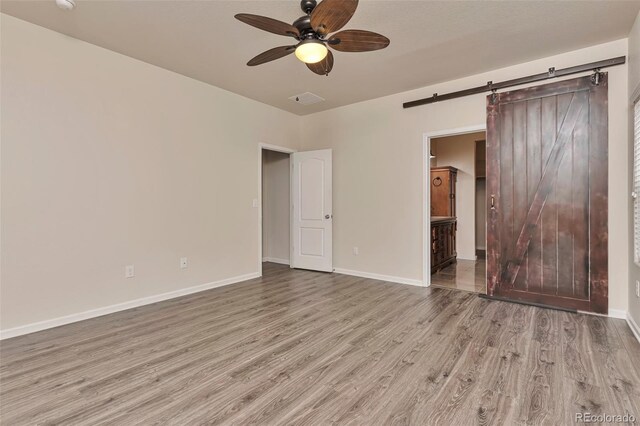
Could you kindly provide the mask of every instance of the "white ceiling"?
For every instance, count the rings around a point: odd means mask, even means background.
[[[335,66],[329,77],[315,75],[292,55],[257,67],[246,67],[246,62],[255,55],[272,47],[291,44],[292,39],[261,31],[235,20],[234,14],[242,12],[264,15],[291,23],[302,14],[297,0],[225,1],[152,0],[114,1],[76,0],[78,5],[74,11],[66,12],[57,8],[54,1],[1,0],[1,11],[13,16],[289,111],[302,115],[417,88],[575,49],[626,37],[640,8],[640,1],[443,1],[361,0],[356,14],[345,28],[372,30],[389,37],[392,44],[385,50],[366,53],[335,53]],[[325,98],[325,102],[307,106],[300,106],[287,98],[308,91]]]

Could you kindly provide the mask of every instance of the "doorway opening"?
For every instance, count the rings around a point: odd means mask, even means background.
[[[427,238],[429,244],[425,262],[429,261],[430,283],[435,286],[486,294],[486,141],[486,132],[482,129],[428,137],[427,182],[428,222],[424,225],[429,231]]]
[[[258,271],[263,272],[263,264],[268,263],[270,271],[286,267],[327,272],[333,272],[332,227],[332,151],[328,149],[300,152],[287,148],[261,143],[259,147],[258,199],[253,199],[253,206],[258,209]]]
[[[291,167],[290,162],[290,155],[293,151],[289,149],[266,145],[260,145],[260,200],[258,204],[260,209],[259,218],[260,232],[260,251],[259,258],[261,272],[266,264],[271,265],[290,265],[290,174]]]

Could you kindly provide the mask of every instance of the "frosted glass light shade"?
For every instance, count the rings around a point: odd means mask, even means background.
[[[316,40],[305,40],[296,48],[295,53],[296,57],[303,62],[311,64],[320,62],[326,57],[328,53],[328,49],[323,43]]]

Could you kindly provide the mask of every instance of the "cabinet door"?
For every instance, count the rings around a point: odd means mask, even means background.
[[[431,216],[451,216],[451,195],[450,172],[443,170],[431,171]]]

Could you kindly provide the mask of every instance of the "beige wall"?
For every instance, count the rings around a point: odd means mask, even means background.
[[[299,129],[296,116],[194,80],[4,15],[1,19],[2,86],[1,173],[2,255],[0,317],[2,330],[44,320],[258,272],[258,209],[251,203],[258,198],[259,142],[296,147]],[[135,264],[136,278],[124,279],[126,264]],[[179,270],[179,257],[188,256],[189,268]]]
[[[406,110],[400,106],[405,101],[538,72],[552,66],[557,68],[627,54],[626,39],[304,117],[298,117],[231,93],[4,15],[1,19],[1,134],[1,258],[0,325],[2,330],[231,278],[255,275],[258,271],[258,209],[251,206],[258,197],[259,142],[306,149],[334,148],[334,267],[422,281],[423,135],[427,133],[485,124],[485,102],[483,94]],[[610,216],[610,309],[627,310],[630,266],[627,241],[630,233],[629,198],[628,72],[637,79],[639,66],[609,68]],[[638,23],[631,38],[632,58],[638,58]],[[136,278],[124,279],[124,265],[135,264]],[[189,269],[179,270],[177,260],[184,255],[189,258]],[[353,245],[361,248],[358,257],[351,254]],[[302,128],[306,138],[297,147]]]
[[[472,260],[476,259],[476,229],[475,216],[476,194],[475,163],[475,141],[485,139],[485,132],[467,134],[433,139],[431,144],[436,146],[435,152],[437,166],[451,166],[458,169],[456,187],[457,238],[456,238],[458,258]]]
[[[336,267],[410,279],[423,279],[422,207],[423,193],[423,134],[485,124],[485,95],[476,95],[405,110],[401,107],[403,102],[484,84],[489,80],[500,81],[541,72],[551,67],[561,68],[627,54],[627,40],[624,39],[490,72],[315,114],[301,118],[306,136],[303,141],[303,149],[333,148],[334,153],[334,263]],[[627,65],[609,68],[609,145],[610,187],[609,212],[610,309],[627,311],[629,265],[628,240],[629,230],[628,188],[628,72]],[[352,246],[360,246],[360,255],[354,256],[351,251]]]
[[[268,150],[263,150],[263,173],[262,177],[263,189],[262,199],[263,227],[263,259],[285,263],[289,263],[290,231],[290,171],[289,154]]]
[[[629,53],[628,57],[629,61],[629,104],[637,99],[640,94],[640,14],[639,14],[629,36]],[[632,237],[633,223],[633,205],[630,198],[629,205],[629,252],[630,262],[629,297],[629,312],[636,324],[640,324],[640,300],[635,293],[635,286],[636,280],[640,280],[640,267],[635,264],[633,257],[633,241]],[[633,148],[633,134],[631,129],[629,135],[629,145],[628,150],[629,166],[629,170],[632,170]],[[632,178],[629,172],[629,186],[631,187]]]

